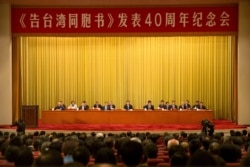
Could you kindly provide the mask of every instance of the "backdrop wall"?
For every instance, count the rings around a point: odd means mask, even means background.
[[[58,100],[62,100],[67,107],[71,100],[75,100],[79,106],[84,99],[91,107],[97,101],[102,104],[106,101],[113,101],[117,108],[122,108],[128,98],[135,108],[142,108],[147,100],[152,100],[153,104],[157,107],[161,100],[170,101],[175,100],[177,105],[188,99],[192,106],[196,100],[203,101],[207,108],[214,110],[215,119],[234,119],[232,107],[234,103],[233,100],[233,78],[235,50],[235,37],[231,36],[195,36],[165,37],[160,34],[153,36],[136,36],[132,33],[131,36],[121,36],[117,35],[113,37],[104,36],[100,37],[16,37],[18,52],[16,53],[20,53],[20,68],[19,73],[21,80],[20,84],[21,86],[20,103],[30,105],[35,104],[39,104],[41,110],[47,110],[55,106]],[[18,95],[18,91],[14,94]]]

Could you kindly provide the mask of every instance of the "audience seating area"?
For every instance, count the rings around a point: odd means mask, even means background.
[[[223,153],[223,144],[227,143],[236,146],[240,149],[241,155],[235,162],[228,162],[224,159],[223,155],[220,155],[225,161],[226,167],[240,167],[243,160],[247,158],[250,160],[248,153],[249,135],[244,132],[230,130],[230,136],[226,136],[222,133],[217,133],[210,136],[204,133],[198,134],[188,134],[183,132],[172,134],[167,133],[161,134],[139,133],[123,132],[125,133],[117,134],[107,133],[107,134],[92,132],[91,134],[81,133],[77,133],[73,132],[69,134],[58,133],[54,132],[48,135],[45,131],[38,132],[34,132],[34,134],[18,135],[9,133],[7,138],[6,134],[0,133],[1,149],[1,154],[4,147],[4,142],[1,141],[4,137],[10,146],[12,140],[17,136],[23,136],[20,138],[32,139],[33,143],[25,146],[31,148],[33,157],[35,162],[43,152],[41,147],[39,150],[35,150],[33,146],[37,138],[47,138],[51,143],[62,139],[62,151],[66,140],[70,140],[72,136],[77,136],[77,140],[83,140],[83,135],[86,140],[82,143],[86,143],[88,137],[92,139],[93,144],[95,140],[99,140],[105,143],[107,138],[114,139],[114,141],[118,143],[118,141],[125,138],[131,141],[135,141],[139,143],[143,146],[144,150],[144,156],[147,155],[147,159],[143,162],[146,166],[151,167],[171,167],[171,159],[170,155],[171,149],[176,145],[180,145],[184,148],[182,145],[185,141],[188,145],[186,154],[187,154],[190,160],[195,154],[190,151],[192,146],[192,140],[198,139],[200,143],[199,150],[204,150],[212,154],[210,149],[211,143],[216,142],[220,143],[221,154]],[[9,161],[5,155],[0,154],[0,167],[14,167],[16,163]],[[118,157],[119,152],[115,143],[112,149],[117,160],[116,166],[120,167],[124,167],[126,166]],[[90,150],[91,154],[87,166],[91,167],[95,166],[95,159]],[[152,142],[155,145],[157,149],[147,149],[147,145]],[[154,158],[149,157],[151,151],[152,154],[154,150],[157,150],[157,154]],[[61,152],[62,158],[66,158],[63,151]],[[234,154],[231,151],[230,154]],[[28,142],[24,142],[24,144]],[[41,145],[42,148],[42,142]]]

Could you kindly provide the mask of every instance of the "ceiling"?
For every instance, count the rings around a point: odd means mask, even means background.
[[[213,4],[224,4],[237,3],[240,1],[238,0],[0,0],[0,3],[9,3],[14,6],[68,6],[66,7],[72,6],[76,7],[77,6],[103,6],[101,7],[110,6],[148,6],[155,5],[153,6],[162,5],[192,5]]]

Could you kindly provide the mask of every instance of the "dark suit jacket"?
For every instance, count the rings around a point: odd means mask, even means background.
[[[82,106],[83,105],[79,106],[79,110],[88,110],[89,108],[89,106],[88,105]]]
[[[98,104],[94,104],[94,106],[92,107],[96,108],[100,108],[101,110],[102,106],[101,104],[96,105]]]
[[[54,110],[65,110],[67,108],[63,105],[59,106],[58,105],[54,107]]]
[[[133,107],[130,103],[129,105],[125,104],[123,108],[126,110],[130,110],[134,108]]]
[[[106,110],[104,111],[108,110],[111,110],[110,105],[106,105],[108,106],[102,106],[102,110]]]
[[[164,104],[160,104],[158,107],[161,109],[167,109],[167,106]]]
[[[191,108],[195,109],[199,109],[200,107],[200,105],[193,105],[193,107]]]
[[[206,109],[206,107],[204,105],[200,106],[202,105],[199,105],[198,109]]]
[[[187,109],[191,109],[191,105],[189,104],[184,104],[186,110]]]
[[[178,109],[178,106],[176,105],[175,104],[173,108],[173,105],[169,105],[169,110],[176,109]]]
[[[154,105],[150,105],[149,107],[149,105],[145,105],[143,108],[143,109],[150,110],[154,110]]]
[[[185,105],[181,105],[180,104],[179,109],[186,109]]]
[[[113,104],[108,106],[111,108],[109,109],[113,108],[111,109],[115,109],[115,105]]]
[[[171,106],[170,105],[166,105],[166,110],[170,110],[171,108]]]

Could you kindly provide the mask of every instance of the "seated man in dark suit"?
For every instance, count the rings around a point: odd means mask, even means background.
[[[167,106],[165,105],[164,100],[161,100],[159,105],[158,108],[158,109],[162,109],[163,110],[167,109]]]
[[[88,110],[89,108],[89,107],[86,103],[86,101],[82,101],[82,103],[79,107],[79,110]]]
[[[154,110],[154,104],[153,106],[151,100],[148,100],[148,103],[145,105],[143,107],[144,110]]]
[[[179,105],[179,110],[183,110],[186,109],[185,103],[183,102],[182,101],[180,107]]]
[[[102,106],[102,110],[106,111],[111,110],[110,106],[107,101],[106,103],[105,101],[104,106]]]
[[[127,100],[126,103],[123,108],[124,109],[128,111],[129,110],[133,110],[133,108],[132,103],[131,105],[129,100]]]
[[[57,105],[54,107],[54,110],[65,110],[66,108],[66,106],[61,102],[63,101],[58,101]]]
[[[205,110],[206,108],[201,100],[198,107],[198,109]]]
[[[166,110],[170,110],[171,108],[170,104],[168,103],[170,102],[166,102],[165,104],[166,106]]]
[[[199,109],[199,101],[197,100],[193,106],[192,108],[196,110],[197,109]]]
[[[102,105],[98,103],[100,102],[97,101],[96,102],[93,106],[93,109],[98,109],[98,110],[102,109]]]
[[[175,105],[175,100],[172,100],[172,102],[169,108],[171,109],[169,110],[177,110],[178,108],[176,104]]]
[[[109,106],[111,110],[115,109],[115,106],[111,100],[109,103]]]
[[[189,104],[189,100],[187,100],[183,103],[185,103],[184,106],[185,104],[185,109],[189,109],[187,110],[191,109],[191,105]]]

